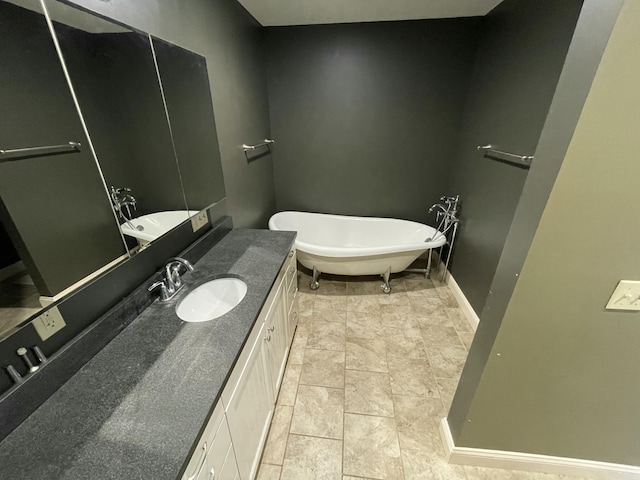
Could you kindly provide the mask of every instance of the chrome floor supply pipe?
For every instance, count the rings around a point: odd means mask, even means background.
[[[441,281],[446,284],[446,279],[448,271],[449,262],[450,262],[451,255],[457,232],[458,226],[458,219],[456,219],[454,224],[448,251],[447,258],[445,263],[445,267],[442,274]]]
[[[446,284],[446,275],[457,233],[459,220],[457,216],[460,199],[459,195],[449,196],[444,195],[440,199],[441,203],[434,204],[429,209],[429,213],[436,212],[436,219],[437,225],[436,230],[447,238],[447,243],[449,247],[444,271],[442,275],[441,281]],[[407,269],[406,272],[424,273],[426,278],[430,278],[430,274],[432,261],[432,252],[430,249],[426,269]],[[439,269],[442,259],[444,244],[439,250],[436,269]]]

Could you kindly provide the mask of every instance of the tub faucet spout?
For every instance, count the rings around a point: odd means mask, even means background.
[[[447,211],[447,209],[441,204],[434,204],[429,208],[428,213],[431,213],[435,211],[435,210],[439,210],[441,212],[446,213]]]

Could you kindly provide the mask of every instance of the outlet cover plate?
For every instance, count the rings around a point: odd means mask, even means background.
[[[616,287],[605,308],[608,310],[617,310],[640,311],[640,281],[621,280]]]
[[[41,314],[32,323],[36,331],[42,340],[46,340],[66,326],[66,324],[58,308],[54,306]]]
[[[194,233],[204,226],[208,224],[208,218],[206,210],[202,210],[197,214],[191,217],[192,229]]]

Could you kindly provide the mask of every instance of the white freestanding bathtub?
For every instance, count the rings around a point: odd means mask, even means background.
[[[297,237],[295,243],[298,261],[307,268],[313,270],[312,290],[318,288],[317,278],[321,272],[342,275],[382,275],[385,281],[382,287],[386,294],[390,292],[389,275],[404,270],[425,251],[444,245],[447,241],[445,235],[430,226],[410,221],[390,218],[376,218],[347,216],[289,211],[274,214],[269,221],[269,230],[297,231]]]

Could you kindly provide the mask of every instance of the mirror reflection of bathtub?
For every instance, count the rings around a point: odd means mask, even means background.
[[[164,211],[147,214],[132,219],[120,225],[122,232],[126,235],[136,238],[141,249],[144,248],[150,243],[200,212],[193,210],[181,210],[179,211]]]

